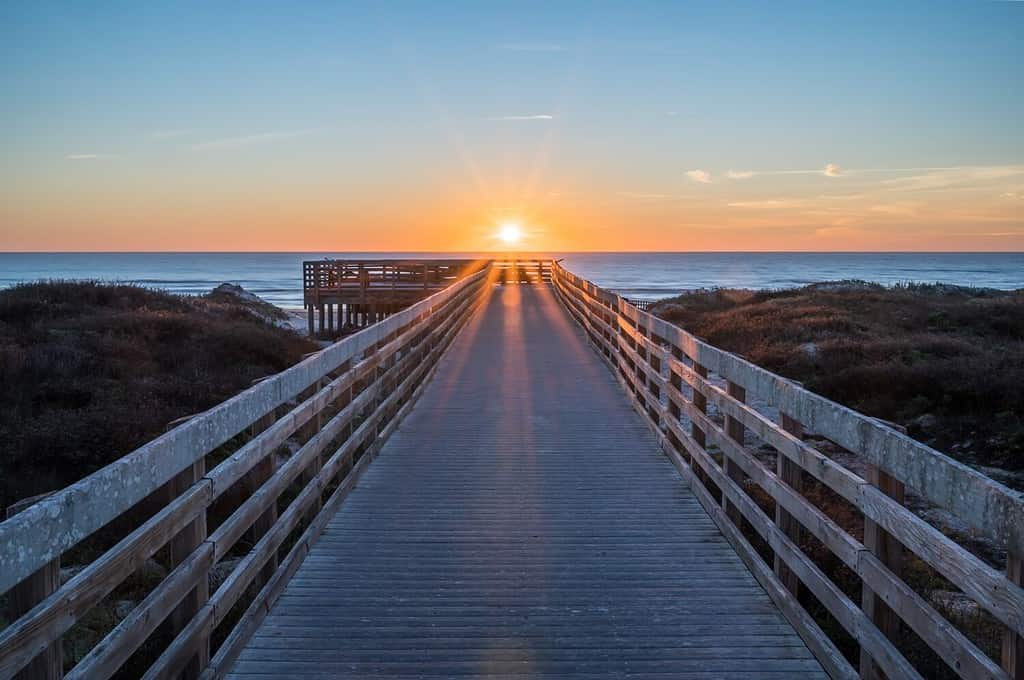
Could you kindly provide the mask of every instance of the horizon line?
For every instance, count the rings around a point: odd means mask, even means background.
[[[1024,255],[1024,250],[822,250],[793,249],[735,250],[559,250],[555,249],[543,250],[420,250],[355,249],[351,250],[0,250],[0,255],[109,254],[141,255],[148,254],[356,254],[465,254],[502,256],[552,254],[695,254],[879,254],[991,254]]]

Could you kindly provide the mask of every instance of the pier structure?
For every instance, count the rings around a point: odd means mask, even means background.
[[[307,313],[309,335],[323,334],[332,335],[346,331],[351,332],[375,323],[486,267],[493,267],[500,282],[550,282],[550,260],[509,258],[497,261],[489,259],[326,259],[303,262],[303,303]]]
[[[69,487],[26,503],[0,525],[0,590],[14,606],[0,637],[0,677],[41,678],[426,678],[731,678],[925,678],[941,670],[966,679],[1024,677],[1024,498],[1006,487],[881,422],[840,405],[687,333],[553,262],[525,268],[495,261],[452,277],[447,286],[258,383]],[[996,652],[955,625],[913,586],[922,573],[943,579],[1001,634]],[[89,617],[154,559],[166,567],[85,652],[63,642],[82,625],[93,632],[103,617]],[[1003,547],[1004,557],[983,559],[921,515],[925,506],[956,520],[965,531]],[[92,557],[67,579],[60,578],[60,560],[72,551]],[[853,521],[841,524],[820,507],[823,496],[841,500]]]

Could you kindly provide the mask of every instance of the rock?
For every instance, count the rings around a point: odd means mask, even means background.
[[[147,582],[151,581],[158,582],[166,578],[168,571],[152,557],[143,562],[136,573],[139,579]]]
[[[268,302],[251,292],[247,291],[240,285],[229,283],[222,283],[213,289],[205,297],[213,302],[240,307],[254,316],[272,325],[294,330],[295,320],[283,310]]]
[[[239,557],[235,558],[226,558],[222,560],[209,571],[209,587],[211,592],[214,592],[231,574],[242,560],[242,558]]]
[[[118,620],[122,620],[129,615],[136,606],[138,602],[131,600],[118,600],[113,603],[113,613]]]
[[[211,291],[211,295],[215,296],[220,295],[234,297],[240,300],[252,303],[266,303],[260,297],[246,290],[240,285],[225,282],[216,287]]]
[[[819,349],[817,344],[813,342],[807,342],[799,345],[799,349],[812,359],[817,358],[819,354]]]
[[[919,416],[910,421],[910,425],[922,431],[927,432],[934,430],[938,424],[938,419],[935,415],[926,413]]]
[[[944,611],[958,617],[967,617],[975,615],[979,612],[980,607],[975,601],[965,594],[959,592],[938,590],[931,593],[930,598],[933,604],[940,612]]]
[[[59,572],[60,581],[61,585],[65,584],[83,570],[85,569],[86,565],[69,565],[69,566],[61,568]]]

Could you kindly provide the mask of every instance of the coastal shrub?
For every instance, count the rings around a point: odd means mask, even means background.
[[[21,498],[62,488],[125,454],[163,432],[171,420],[207,409],[250,385],[253,380],[285,369],[317,346],[297,334],[274,326],[228,298],[182,297],[131,285],[54,281],[20,285],[0,291],[0,437],[6,444],[0,454],[0,508]]]
[[[1019,489],[1024,488],[1024,293],[906,283],[892,288],[857,282],[838,282],[782,291],[757,292],[738,290],[698,291],[657,303],[651,311],[719,347],[741,355],[770,370],[803,383],[809,389],[862,412],[903,425],[915,437]],[[999,658],[1002,626],[918,557],[908,551],[903,576],[906,583],[994,660]],[[804,473],[802,494],[858,541],[863,537],[864,519],[852,505]],[[804,531],[800,543],[802,551],[854,602],[859,600],[861,580],[822,543]],[[904,626],[895,645],[926,678],[957,678],[928,645]],[[801,590],[801,603],[847,658],[856,665],[859,656],[857,644],[806,589]],[[993,543],[951,527],[941,527],[948,536],[990,564],[1001,565],[1006,558]],[[744,486],[764,510],[772,504],[754,482]],[[840,453],[839,447],[816,437],[813,444],[828,455]],[[759,537],[750,528],[744,533],[770,565]]]
[[[1002,291],[941,285],[905,283],[891,288],[860,282],[835,282],[779,291],[717,290],[697,291],[659,302],[651,311],[723,349],[735,352],[766,368],[802,383],[809,389],[865,413],[904,425],[911,435],[965,462],[1012,471],[1024,471],[1024,291]],[[1001,480],[1020,486],[1013,476]]]

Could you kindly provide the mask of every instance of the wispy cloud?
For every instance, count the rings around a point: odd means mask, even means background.
[[[537,42],[514,42],[510,43],[503,43],[496,46],[501,50],[521,52],[555,53],[568,51],[567,47],[563,45],[555,43]]]
[[[887,215],[911,217],[917,213],[921,203],[914,201],[912,202],[901,202],[886,204],[880,204],[872,205],[867,209],[871,212]]]
[[[1008,232],[963,232],[950,234],[951,236],[972,237],[1019,237],[1024,236],[1024,231],[1012,231]]]
[[[712,181],[711,173],[705,170],[699,169],[695,169],[685,172],[686,176],[692,180],[699,183],[711,183]]]
[[[190,148],[194,151],[202,151],[241,148],[266,143],[301,137],[311,134],[317,130],[313,129],[304,129],[302,130],[279,131],[224,138],[193,144]]]
[[[1009,165],[1007,166],[963,166],[940,168],[911,168],[902,171],[918,173],[910,176],[894,178],[883,181],[890,191],[922,191],[960,189],[974,189],[985,188],[1002,181],[1024,175],[1024,165]],[[868,172],[876,172],[879,170],[869,170]]]
[[[162,130],[152,133],[151,137],[156,140],[164,140],[180,138],[196,132],[195,128],[183,128],[179,129],[174,129]]]
[[[489,120],[496,121],[522,121],[545,120],[550,120],[554,119],[554,116],[549,114],[535,114],[533,115],[511,115],[491,117]]]
[[[823,168],[805,169],[785,169],[754,171],[750,170],[730,170],[725,173],[726,177],[730,179],[737,180],[749,179],[756,176],[797,175],[823,175],[829,177],[839,177],[846,173],[838,164],[832,163],[828,163]]]
[[[65,156],[66,159],[71,160],[93,160],[97,159],[106,158],[107,156],[103,154],[89,153],[79,153],[77,154],[70,154]]]
[[[688,198],[688,196],[662,193],[637,192],[625,191],[621,191],[617,194],[622,197],[640,201],[667,201]]]
[[[806,202],[798,199],[769,199],[767,200],[759,200],[731,202],[727,204],[730,207],[752,209],[781,209],[801,207]]]

